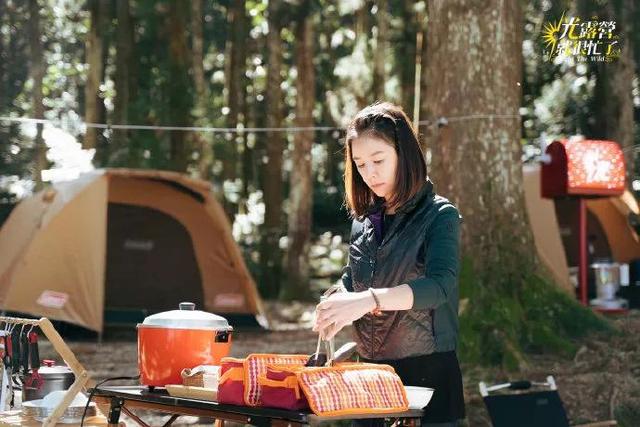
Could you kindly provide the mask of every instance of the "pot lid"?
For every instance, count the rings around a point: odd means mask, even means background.
[[[617,263],[613,262],[597,262],[590,264],[591,269],[592,268],[602,268],[606,269],[613,268],[618,268],[621,266]]]
[[[70,375],[75,375],[69,367],[65,365],[55,365],[55,361],[51,360],[42,360],[42,366],[38,369],[38,373],[42,375],[49,375],[53,376],[60,375],[62,376],[72,374]]]
[[[204,329],[231,330],[232,328],[224,317],[200,310],[195,310],[195,304],[190,302],[180,302],[178,310],[173,310],[154,314],[145,318],[142,324],[137,325],[143,327],[150,326],[177,329]]]

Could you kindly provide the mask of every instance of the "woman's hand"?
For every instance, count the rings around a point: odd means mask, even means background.
[[[370,292],[348,292],[334,293],[316,306],[316,314],[313,331],[319,332],[324,340],[330,340],[345,326],[367,314],[375,308],[375,301]]]

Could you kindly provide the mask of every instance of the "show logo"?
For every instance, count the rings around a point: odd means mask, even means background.
[[[545,60],[553,61],[557,58],[562,59],[573,58],[579,62],[593,61],[598,62],[612,62],[620,56],[621,44],[619,37],[616,31],[616,21],[598,20],[594,18],[590,20],[583,20],[576,16],[566,17],[566,11],[558,21],[545,23],[542,36],[545,46]]]

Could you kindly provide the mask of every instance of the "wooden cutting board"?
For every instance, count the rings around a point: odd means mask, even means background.
[[[166,385],[166,389],[169,395],[176,397],[190,398],[211,401],[217,401],[217,389],[208,388],[191,386],[175,385]]]

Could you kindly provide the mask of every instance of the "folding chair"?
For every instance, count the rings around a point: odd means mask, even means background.
[[[479,389],[494,427],[566,427],[570,426],[563,404],[558,393],[555,381],[552,376],[548,376],[545,382],[517,381],[489,386],[484,382],[479,382]],[[617,421],[608,421],[585,424],[576,427],[597,427],[616,426]],[[529,391],[533,387],[549,388],[547,390]],[[500,390],[511,390],[515,393],[494,393]]]

